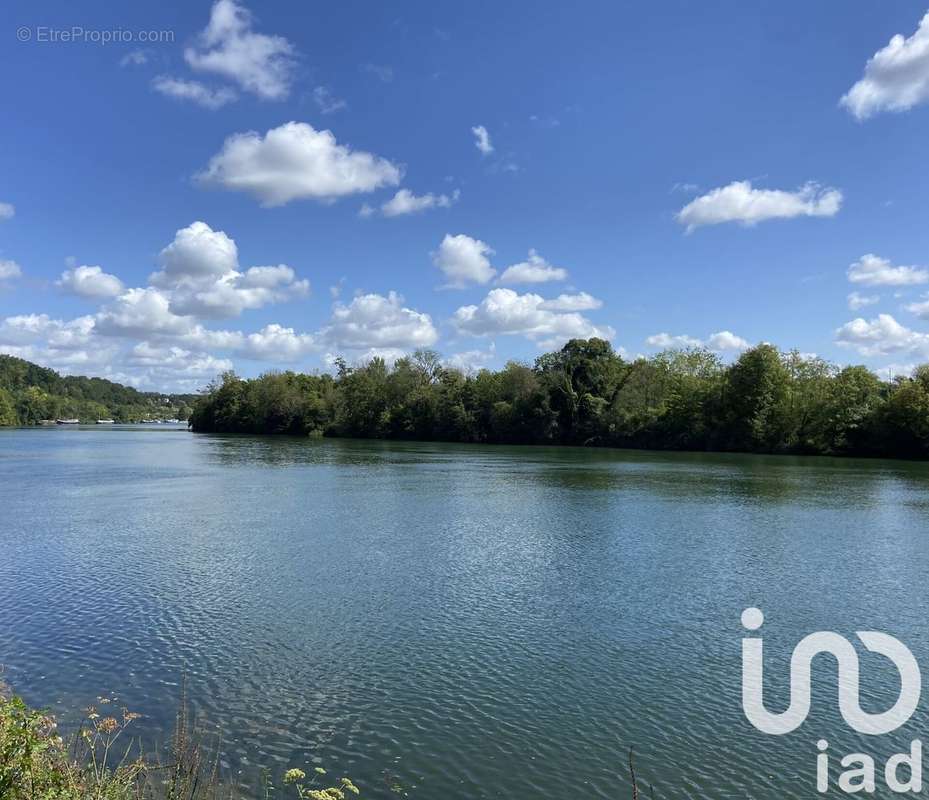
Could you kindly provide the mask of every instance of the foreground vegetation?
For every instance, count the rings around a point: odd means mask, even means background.
[[[219,780],[217,757],[208,758],[194,734],[184,711],[179,714],[175,731],[165,758],[147,757],[128,731],[139,715],[124,709],[116,713],[109,698],[99,698],[99,707],[90,707],[75,734],[67,741],[59,735],[56,721],[49,715],[30,709],[20,698],[3,693],[0,685],[0,798],[8,800],[220,800],[239,796]],[[325,769],[317,768],[308,776],[302,769],[291,768],[282,775],[283,794],[277,795],[269,781],[262,793],[265,798],[276,796],[297,798],[301,800],[343,800],[360,792],[349,778],[328,781]]]
[[[668,351],[646,359],[624,360],[603,339],[571,340],[559,351],[540,356],[533,366],[511,362],[498,372],[483,370],[470,376],[444,366],[436,352],[420,351],[389,368],[380,358],[356,369],[339,360],[337,376],[272,372],[248,381],[227,372],[195,404],[189,421],[195,431],[261,433],[474,442],[589,445],[663,449],[854,455],[923,458],[929,456],[929,365],[918,368],[912,376],[883,381],[863,366],[837,367],[821,359],[781,352],[767,343],[748,350],[729,366],[707,350]]]
[[[157,393],[146,393],[103,379],[78,376],[62,376],[54,371],[8,355],[0,355],[0,426],[31,425],[60,418],[72,418],[91,423],[99,419],[112,419],[118,422],[126,422],[166,418],[186,419],[196,395],[164,395]]]
[[[88,708],[78,729],[67,743],[59,733],[55,718],[28,707],[20,698],[11,695],[0,681],[0,800],[227,800],[244,796],[220,780],[217,753],[207,758],[182,705],[166,758],[146,757],[137,743],[127,741],[129,728],[139,715],[123,709],[117,714],[111,709],[112,699],[98,698],[99,707]],[[290,797],[299,800],[347,800],[362,793],[350,778],[329,779],[326,770],[317,766],[308,773],[298,768],[289,768],[280,775],[280,792],[268,778],[259,794],[265,800]],[[640,795],[631,749],[628,764],[633,800]],[[391,790],[407,796],[401,787],[394,785]]]

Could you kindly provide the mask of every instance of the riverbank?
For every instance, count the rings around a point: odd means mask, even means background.
[[[195,402],[189,421],[193,431],[473,443],[596,446],[673,451],[725,452],[860,456],[915,459],[929,458],[929,365],[915,369],[913,377],[884,381],[862,366],[840,368],[821,359],[781,352],[766,343],[746,351],[732,364],[723,364],[716,355],[704,350],[672,351],[627,362],[603,340],[571,340],[559,351],[540,356],[532,367],[511,362],[498,372],[483,370],[471,376],[445,366],[436,353],[422,350],[389,366],[380,358],[358,368],[339,362],[337,376],[273,373],[246,380],[228,372]]]

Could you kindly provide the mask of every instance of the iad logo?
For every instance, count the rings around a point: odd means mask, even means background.
[[[892,707],[880,713],[869,713],[862,710],[859,701],[859,660],[857,651],[850,641],[837,633],[822,631],[807,635],[793,649],[790,666],[790,702],[786,711],[775,713],[768,711],[763,701],[763,640],[759,637],[742,638],[742,704],[746,718],[759,730],[770,735],[784,735],[797,729],[808,718],[811,702],[811,666],[813,658],[823,652],[835,657],[838,671],[838,704],[842,717],[851,728],[862,734],[879,735],[894,731],[908,721],[919,704],[921,689],[920,669],[910,650],[895,637],[875,631],[859,631],[855,634],[867,650],[884,656],[892,661],[900,676],[900,693]],[[894,755],[887,762],[884,772],[888,787],[895,792],[921,791],[922,747],[920,740],[914,740],[909,753]],[[863,753],[853,753],[842,758],[840,764],[846,770],[839,775],[838,786],[844,792],[875,791],[875,766],[873,757]],[[828,740],[820,739],[817,743],[817,790],[824,793],[829,787]],[[764,616],[759,608],[747,608],[741,615],[742,626],[749,631],[758,631],[764,623]],[[899,780],[898,769],[901,765],[909,770],[908,780]]]
[[[871,714],[862,710],[859,703],[859,661],[857,651],[846,638],[836,633],[822,631],[807,635],[794,647],[790,668],[790,706],[782,713],[768,712],[763,703],[763,640],[759,638],[742,638],[742,702],[746,717],[758,729],[767,734],[780,735],[792,732],[804,722],[810,712],[811,692],[811,661],[817,654],[826,653],[833,655],[838,663],[838,698],[840,711],[847,724],[859,733],[877,735],[889,733],[909,720],[919,703],[921,691],[921,677],[919,667],[910,650],[895,637],[875,631],[860,631],[855,634],[868,650],[885,656],[893,662],[900,674],[901,688],[897,702],[887,711]],[[760,629],[764,621],[763,613],[758,608],[747,608],[741,617],[743,627],[753,632]]]

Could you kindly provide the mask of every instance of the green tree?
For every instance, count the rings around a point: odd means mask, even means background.
[[[13,398],[9,391],[0,386],[0,426],[15,426],[19,424],[19,418],[15,408]]]
[[[727,448],[736,450],[769,452],[785,449],[788,443],[789,431],[789,409],[790,375],[778,350],[770,344],[762,344],[744,352],[728,371],[723,398],[723,411],[726,426],[725,439]]]

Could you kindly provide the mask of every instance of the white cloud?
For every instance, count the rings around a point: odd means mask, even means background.
[[[236,316],[244,310],[259,308],[272,303],[281,302],[308,294],[310,284],[305,280],[298,280],[293,269],[286,265],[251,267],[243,272],[239,270],[238,251],[235,241],[222,231],[215,231],[203,221],[197,221],[177,231],[174,241],[162,250],[159,258],[163,269],[149,277],[152,284],[167,291],[172,312],[183,316],[190,315],[202,318],[219,319]]]
[[[289,95],[294,63],[295,48],[286,38],[252,32],[252,17],[248,10],[233,0],[217,0],[213,6],[208,26],[200,35],[196,46],[186,48],[184,56],[187,62],[193,69],[215,73],[235,81],[244,89],[266,100],[283,100]]]
[[[235,134],[227,138],[220,153],[214,155],[206,169],[194,176],[201,184],[237,191],[244,191],[256,196],[263,206],[279,206],[296,199],[308,198],[329,201],[351,194],[367,192],[399,183],[402,174],[400,168],[389,161],[364,151],[353,151],[347,146],[338,144],[330,130],[317,131],[307,123],[289,122],[267,132],[264,137],[254,131]]]
[[[188,100],[208,109],[215,110],[238,99],[235,91],[227,87],[212,89],[198,81],[181,79],[166,75],[161,75],[154,78],[152,82],[152,87],[161,94],[177,99]]]
[[[850,265],[847,271],[847,277],[850,282],[869,286],[911,286],[929,282],[929,269],[913,266],[895,266],[888,260],[873,254],[866,254]]]
[[[381,213],[386,217],[393,217],[415,213],[434,208],[448,208],[458,200],[460,193],[457,189],[450,195],[429,193],[419,196],[404,188],[397,191],[396,195],[381,206]]]
[[[645,340],[647,345],[663,349],[675,349],[706,348],[715,352],[740,351],[750,348],[750,342],[726,329],[712,334],[704,340],[687,335],[672,335],[664,332],[650,336]]]
[[[436,251],[432,253],[433,262],[445,275],[449,279],[448,288],[463,288],[469,284],[486,284],[495,276],[496,270],[491,266],[488,256],[495,252],[484,242],[463,234],[453,235],[447,233]]]
[[[706,343],[708,348],[715,351],[740,351],[750,348],[750,343],[743,338],[736,335],[729,331],[726,330],[714,333],[709,336]]]
[[[333,300],[338,299],[340,296],[347,279],[343,275],[336,284],[330,285],[329,290],[330,295]]]
[[[491,142],[489,133],[483,125],[472,127],[471,131],[475,138],[475,145],[480,152],[485,156],[494,152],[494,148]]]
[[[238,250],[234,240],[223,231],[214,231],[206,222],[196,221],[190,225],[177,231],[174,240],[161,251],[159,259],[163,271],[152,275],[150,280],[157,285],[170,285],[180,279],[192,277],[217,277],[238,269]]]
[[[848,294],[847,298],[848,308],[851,310],[856,311],[868,306],[878,303],[880,300],[880,295],[863,295],[856,291]]]
[[[134,346],[129,353],[126,362],[129,366],[146,368],[145,374],[150,384],[155,378],[171,380],[182,378],[192,378],[207,379],[234,368],[232,361],[225,358],[219,358],[203,353],[197,353],[175,346],[160,347],[144,341]]]
[[[908,304],[903,307],[910,312],[923,319],[929,319],[929,294],[925,294],[923,301]]]
[[[391,348],[412,349],[432,346],[439,337],[429,315],[403,306],[403,297],[391,291],[386,297],[375,293],[359,295],[348,304],[336,303],[329,323],[320,333],[319,338],[335,349],[362,350],[369,348]]]
[[[94,332],[95,322],[93,317],[84,316],[68,321],[52,318],[45,314],[29,314],[8,317],[0,322],[0,344],[9,345],[31,345],[40,343],[57,350],[70,350],[82,348],[88,345]]]
[[[550,300],[546,300],[542,305],[543,308],[555,311],[583,311],[599,309],[604,305],[602,301],[585,292],[580,292],[573,294],[560,294],[557,298]]]
[[[148,52],[142,48],[138,50],[131,51],[122,57],[119,63],[121,67],[131,66],[129,65],[138,66],[143,65],[147,63],[149,59]]]
[[[22,270],[18,263],[12,260],[0,260],[0,281],[12,279],[20,277],[22,274]]]
[[[873,55],[866,64],[863,77],[839,100],[857,119],[864,120],[882,111],[901,112],[920,104],[929,102],[929,12],[922,19],[915,33],[907,38],[900,34],[893,36],[888,44]]]
[[[254,267],[250,268],[243,273],[229,273],[210,283],[183,284],[172,290],[171,307],[176,313],[210,319],[222,319],[237,316],[247,309],[254,309],[304,296],[309,293],[309,281],[297,280],[294,271],[287,265]]]
[[[322,114],[331,114],[348,108],[348,104],[345,100],[335,97],[329,88],[324,86],[316,86],[313,91],[313,99]]]
[[[176,336],[191,333],[194,328],[194,322],[191,318],[174,314],[170,308],[170,295],[152,286],[147,288],[130,288],[101,309],[97,316],[97,328],[102,334],[146,338],[153,334]]]
[[[118,277],[104,272],[100,266],[92,266],[82,265],[62,272],[61,277],[55,284],[73,294],[86,298],[108,298],[118,296],[123,290],[123,285]]]
[[[545,299],[535,293],[519,294],[512,289],[498,288],[490,291],[480,304],[460,307],[453,316],[452,323],[459,332],[479,336],[506,335],[522,335],[537,342],[544,347],[557,347],[568,339],[598,337],[610,339],[616,334],[611,327],[598,327],[577,312],[558,312],[545,308]]]
[[[370,63],[363,63],[359,68],[362,72],[373,75],[383,83],[389,83],[393,81],[394,77],[394,73],[393,68],[388,65],[381,65]]]
[[[527,260],[507,267],[501,275],[498,282],[502,284],[542,283],[552,281],[562,281],[567,279],[568,273],[566,269],[553,266],[549,263],[533,249],[530,249]]]
[[[15,207],[12,203],[0,202],[0,220],[4,220],[13,218],[15,214]]]
[[[465,374],[473,374],[488,366],[492,362],[496,355],[496,350],[495,345],[492,341],[486,350],[475,349],[452,354],[444,359],[443,363],[446,367],[459,370]]]
[[[929,334],[914,331],[900,324],[890,314],[880,314],[869,321],[862,318],[857,318],[840,327],[836,332],[836,340],[839,345],[851,347],[862,355],[869,357],[879,356],[895,353],[905,353],[924,358],[929,357]]]
[[[699,339],[686,335],[672,335],[666,332],[662,332],[657,334],[647,337],[645,341],[648,346],[665,349],[676,348],[698,348],[703,346],[703,341]]]
[[[754,189],[750,181],[736,181],[724,187],[716,188],[685,205],[675,217],[690,232],[701,226],[732,222],[737,222],[745,226],[752,226],[764,220],[792,218],[802,216],[817,217],[830,217],[839,212],[843,198],[842,192],[833,188],[823,188],[811,182],[794,191]]]
[[[311,334],[298,333],[292,328],[282,326],[278,324],[269,324],[257,332],[249,334],[245,339],[241,353],[250,358],[261,360],[283,362],[294,362],[316,349],[315,339]]]

